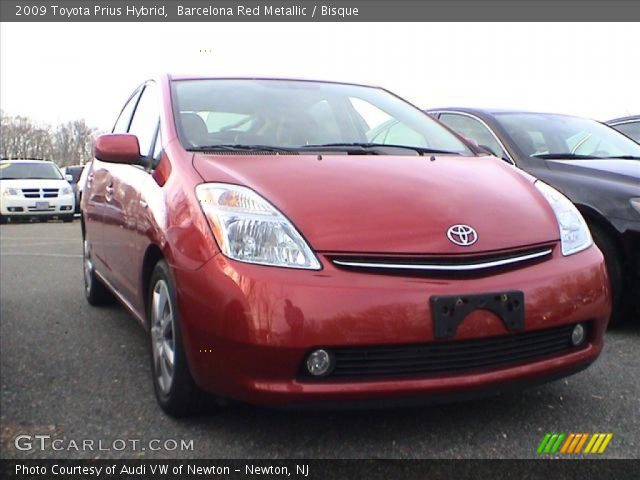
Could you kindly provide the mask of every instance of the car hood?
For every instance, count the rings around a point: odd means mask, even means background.
[[[427,156],[281,155],[219,155],[195,154],[193,165],[205,181],[234,183],[250,187],[270,201],[294,223],[316,251],[339,252],[418,254],[463,254],[501,250],[553,241],[559,238],[558,226],[551,208],[533,186],[531,177],[498,159],[486,158],[442,156],[431,159]],[[478,240],[474,245],[464,247],[453,244],[447,237],[447,230],[454,224],[468,224],[478,232]]]
[[[70,187],[70,185],[65,179],[0,179],[0,185],[3,189],[9,187],[21,189],[38,188],[59,188]]]
[[[545,160],[551,169],[560,170],[571,171],[585,175],[589,175],[601,178],[617,179],[631,181],[635,183],[640,179],[640,160],[610,159],[586,159],[582,160]]]

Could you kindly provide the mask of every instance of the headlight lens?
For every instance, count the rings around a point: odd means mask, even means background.
[[[567,256],[582,251],[592,245],[593,241],[587,225],[583,217],[571,201],[558,191],[543,182],[538,180],[535,185],[548,201],[554,212],[559,225],[562,249],[563,255]]]
[[[631,198],[630,201],[631,204],[634,209],[639,213],[640,213],[640,198]]]
[[[67,195],[72,194],[72,189],[69,187],[64,187],[62,190],[62,195]]]
[[[18,189],[10,187],[8,187],[4,189],[3,194],[5,196],[16,196],[20,195],[20,193]]]
[[[305,241],[293,225],[273,205],[249,188],[234,185],[217,183],[208,183],[196,186],[196,194],[213,232],[215,238],[222,252],[228,257],[239,261],[264,265],[315,270],[319,270],[321,265]]]

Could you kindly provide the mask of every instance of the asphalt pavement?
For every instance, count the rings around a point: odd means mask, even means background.
[[[525,391],[469,402],[428,407],[334,412],[293,412],[236,405],[188,419],[176,420],[162,414],[153,395],[146,338],[143,329],[118,305],[102,308],[89,307],[83,296],[80,226],[78,220],[72,224],[55,223],[3,225],[0,229],[0,408],[1,458],[451,458],[535,458],[538,444],[546,432],[604,432],[614,434],[602,458],[640,458],[640,320],[607,333],[605,350],[597,362],[585,371],[571,377]],[[16,436],[25,435],[18,443],[23,450],[16,448]]]

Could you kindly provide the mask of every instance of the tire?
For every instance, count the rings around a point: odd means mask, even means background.
[[[153,270],[149,284],[147,318],[149,329],[149,339],[152,379],[157,400],[164,412],[173,417],[184,417],[200,413],[205,405],[206,395],[197,387],[188,367],[181,329],[181,322],[175,294],[175,289],[168,266],[164,260],[160,260]]]
[[[8,217],[4,215],[0,215],[0,224],[7,224],[8,222]]]
[[[83,243],[83,271],[85,296],[88,303],[93,306],[99,306],[113,303],[114,297],[104,284],[99,279],[95,273],[95,269],[91,258],[89,242],[85,239]]]
[[[69,223],[73,222],[74,218],[73,215],[69,215],[71,216],[66,216],[62,217],[62,219],[64,223]]]
[[[605,259],[611,289],[612,309],[609,325],[612,326],[621,324],[625,319],[627,311],[627,307],[623,289],[623,272],[621,255],[616,245],[610,235],[601,227],[595,224],[589,224],[594,241],[603,254]]]

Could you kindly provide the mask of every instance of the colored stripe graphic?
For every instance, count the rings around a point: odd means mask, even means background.
[[[537,452],[539,454],[543,453],[545,447],[547,443],[551,436],[551,434],[547,433],[543,438],[538,447]]]
[[[595,433],[591,435],[588,433],[570,433],[568,434],[551,432],[544,435],[537,449],[537,454],[553,454],[557,453],[566,454],[578,454],[582,453],[589,454],[602,454],[606,449],[613,436],[613,433]],[[586,448],[583,449],[586,443]]]
[[[583,433],[580,441],[576,447],[575,454],[580,453],[581,450],[589,435],[588,433]]]

